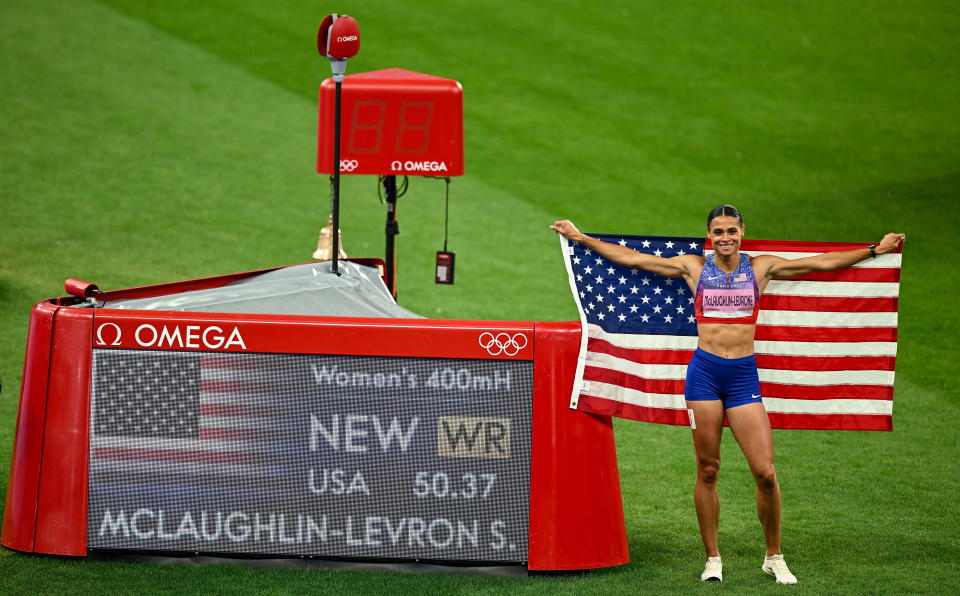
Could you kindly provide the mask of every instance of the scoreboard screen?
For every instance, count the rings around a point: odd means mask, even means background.
[[[91,397],[87,538],[90,549],[154,550],[334,557],[443,560],[518,563],[528,561],[528,547],[533,361],[511,360],[102,349],[93,349]]]

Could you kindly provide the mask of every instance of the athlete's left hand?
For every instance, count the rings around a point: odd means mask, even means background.
[[[905,233],[887,233],[875,249],[875,253],[879,255],[888,253],[896,249],[899,245],[905,241]]]

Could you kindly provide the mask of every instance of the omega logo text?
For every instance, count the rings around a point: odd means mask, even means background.
[[[445,172],[449,170],[446,163],[442,161],[408,161],[402,162],[399,160],[395,160],[391,162],[391,171],[416,171]]]
[[[233,327],[229,332],[216,325],[164,325],[158,326],[147,322],[138,326],[133,334],[134,341],[139,347],[149,348],[210,349],[208,350],[227,349],[234,347],[246,350],[246,346],[238,327]],[[109,322],[100,325],[96,330],[97,346],[120,346],[123,337],[121,329],[117,324]]]

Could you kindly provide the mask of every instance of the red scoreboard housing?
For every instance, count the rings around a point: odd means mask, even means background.
[[[464,174],[464,149],[462,88],[458,81],[396,68],[347,75],[342,85],[340,174],[459,176]],[[330,77],[322,83],[320,90],[317,173],[332,174],[335,84]]]
[[[611,418],[568,409],[567,403],[577,364],[581,335],[580,322],[477,321],[126,310],[108,307],[111,301],[159,296],[220,287],[265,272],[250,272],[97,294],[106,307],[78,308],[80,297],[53,298],[36,304],[31,314],[9,484],[0,544],[21,552],[84,556],[99,549],[94,543],[97,524],[90,525],[94,483],[91,450],[96,438],[92,405],[97,393],[97,359],[127,351],[138,359],[194,354],[199,358],[258,358],[264,355],[285,358],[326,354],[336,358],[459,359],[470,362],[527,367],[531,372],[531,433],[524,451],[529,459],[528,544],[521,545],[527,570],[589,569],[627,563],[628,554]]]

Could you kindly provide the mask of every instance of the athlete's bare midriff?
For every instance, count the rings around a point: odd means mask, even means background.
[[[711,324],[699,323],[698,328],[698,347],[714,355],[726,358],[740,358],[754,354],[754,338],[756,325],[750,324]]]

